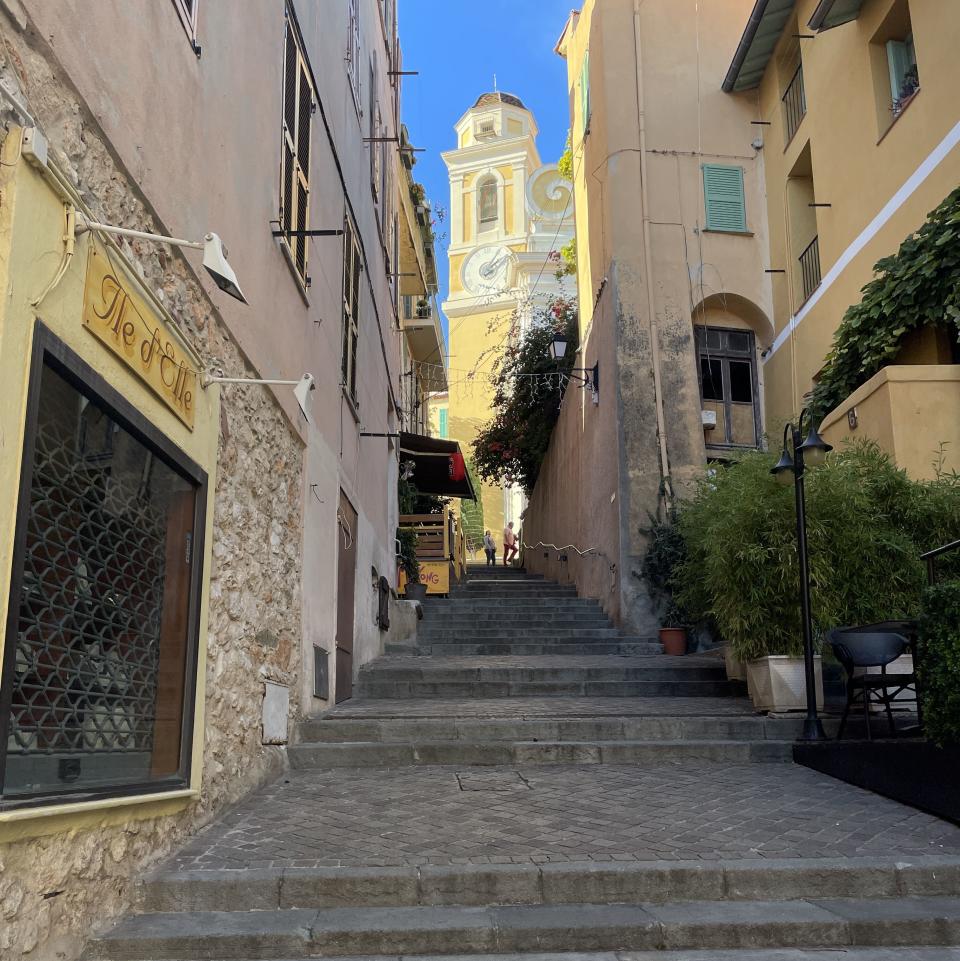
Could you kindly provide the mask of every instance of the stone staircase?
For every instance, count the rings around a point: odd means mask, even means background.
[[[287,779],[254,796],[140,883],[137,910],[89,944],[85,957],[102,961],[301,961],[308,958],[398,959],[419,956],[459,961],[940,961],[960,956],[960,833],[937,821],[786,763],[800,723],[756,717],[713,657],[667,658],[649,638],[620,636],[594,602],[578,599],[570,589],[500,568],[475,570],[449,600],[428,600],[416,650],[390,654],[360,670],[356,699],[302,725]],[[904,840],[887,855],[858,856],[885,833],[884,818]],[[651,785],[631,792],[638,771]]]

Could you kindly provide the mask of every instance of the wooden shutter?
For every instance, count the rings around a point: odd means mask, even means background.
[[[286,28],[284,67],[283,139],[280,202],[280,220],[282,229],[287,233],[285,239],[299,276],[306,283],[307,271],[308,238],[293,236],[294,232],[309,230],[309,214],[311,130],[314,95],[308,64],[292,22],[288,18]]]
[[[361,269],[360,252],[355,237],[355,229],[348,215],[344,225],[343,309],[341,372],[344,386],[352,398],[356,400],[356,377],[359,319],[359,285]]]
[[[589,127],[591,115],[589,50],[585,53],[581,75],[581,96],[582,118],[584,135],[589,131]]]
[[[746,231],[745,201],[742,168],[733,166],[706,164],[703,168],[704,191],[707,229],[720,231],[739,232]]]

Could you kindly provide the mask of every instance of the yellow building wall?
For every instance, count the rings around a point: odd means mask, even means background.
[[[908,0],[921,89],[894,122],[881,94],[889,89],[884,42],[896,0],[873,0],[864,4],[858,20],[800,42],[808,112],[788,144],[781,101],[787,71],[777,66],[788,54],[795,34],[810,33],[805,26],[817,5],[816,0],[799,0],[794,21],[788,23],[759,89],[759,115],[772,125],[766,129],[764,154],[772,267],[787,273],[772,275],[776,334],[781,335],[799,309],[800,319],[794,330],[767,359],[763,372],[768,423],[775,424],[798,411],[831,346],[833,336],[846,310],[861,299],[861,288],[871,279],[875,262],[896,252],[897,248],[960,182],[960,147],[954,145],[960,117],[956,92],[960,89],[960,60],[956,55],[956,39],[960,34],[960,5],[939,0]],[[819,238],[822,285],[805,307],[799,290],[798,245],[804,241],[796,216],[811,218]],[[816,202],[830,207],[791,208],[789,175],[802,168],[808,146]],[[933,455],[928,451],[901,465],[921,477]],[[860,236],[900,191],[892,212],[871,236]],[[849,261],[830,273],[842,256]]]
[[[31,303],[48,285],[61,263],[65,219],[63,199],[36,170],[17,157],[20,137],[11,133],[4,143],[3,165],[0,169],[0,290],[5,292],[0,309],[0,435],[3,439],[0,461],[0,489],[6,494],[0,504],[0,568],[8,578],[13,560],[17,504],[28,397],[29,375],[35,324],[40,321],[208,474],[209,478],[199,642],[191,789],[137,798],[116,798],[98,802],[70,803],[0,813],[0,843],[41,834],[53,834],[94,824],[110,824],[171,814],[199,795],[202,768],[204,687],[216,462],[219,433],[219,389],[198,390],[195,400],[195,425],[192,431],[120,360],[82,325],[85,277],[90,233],[77,239],[75,256],[59,284],[34,308]],[[177,329],[144,287],[137,291],[152,305],[171,331]],[[0,623],[6,623],[8,593],[0,590]],[[181,348],[199,370],[200,360],[182,337]],[[0,631],[0,664],[3,660],[4,635]],[[119,250],[111,251],[117,263],[124,262]]]
[[[472,457],[472,442],[480,429],[490,421],[492,414],[491,400],[493,392],[490,380],[496,358],[500,355],[509,334],[513,307],[450,318],[450,353],[448,429],[450,438],[459,441],[466,457]],[[500,486],[483,484],[481,493],[485,527],[492,531],[499,546],[504,523],[504,493]]]

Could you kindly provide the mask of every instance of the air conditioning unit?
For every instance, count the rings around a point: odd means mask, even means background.
[[[716,411],[710,410],[701,410],[701,419],[704,430],[712,430],[716,428],[717,424],[717,415]]]

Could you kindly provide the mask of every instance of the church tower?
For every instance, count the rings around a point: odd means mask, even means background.
[[[538,129],[533,115],[516,96],[496,91],[482,95],[456,124],[457,148],[443,154],[450,180],[449,297],[442,306],[449,323],[449,393],[447,423],[448,436],[459,441],[466,454],[479,429],[491,419],[493,388],[489,379],[496,360],[537,309],[560,296],[576,298],[575,278],[557,279],[557,265],[550,257],[574,236],[572,185],[560,175],[556,164],[542,164],[536,145]],[[519,530],[523,499],[519,488],[504,489],[483,484],[484,527],[492,531],[499,545],[502,528],[511,519]]]

